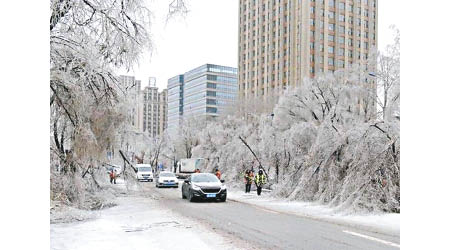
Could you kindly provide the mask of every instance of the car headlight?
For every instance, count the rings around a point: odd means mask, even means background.
[[[194,184],[192,184],[192,189],[196,190],[200,190],[202,189]]]
[[[226,188],[227,190],[226,185],[222,185],[221,189],[224,190],[226,190]]]

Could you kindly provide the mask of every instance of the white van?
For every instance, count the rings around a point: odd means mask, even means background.
[[[153,172],[152,168],[150,164],[136,164],[137,171],[136,176],[137,180],[140,181],[144,180],[153,182]]]

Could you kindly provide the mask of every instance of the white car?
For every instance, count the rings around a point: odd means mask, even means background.
[[[144,181],[142,180],[154,182],[153,181],[153,173],[152,168],[150,164],[136,164],[137,170],[136,177],[138,181]]]
[[[155,186],[159,188],[160,187],[173,187],[178,188],[178,180],[174,173],[170,172],[161,172],[158,177],[158,178],[155,182]]]

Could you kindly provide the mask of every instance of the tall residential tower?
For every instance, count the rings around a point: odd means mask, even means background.
[[[240,0],[239,13],[239,92],[240,98],[267,96],[276,89],[280,90],[288,86],[298,86],[305,77],[314,77],[317,72],[332,72],[338,69],[344,68],[367,59],[369,50],[377,47],[377,0]]]
[[[149,85],[144,88],[143,93],[143,130],[148,133],[152,137],[161,136],[167,127],[167,90],[165,89],[159,92],[155,84],[155,79],[150,77],[149,81]]]

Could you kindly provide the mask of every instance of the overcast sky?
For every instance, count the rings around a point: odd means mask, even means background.
[[[186,0],[190,11],[185,18],[170,19],[166,24],[166,16],[168,9],[168,3],[172,0],[148,0],[149,7],[153,12],[153,22],[151,30],[154,48],[152,56],[146,55],[140,60],[140,65],[136,65],[133,71],[127,72],[121,70],[120,74],[134,75],[138,80],[142,80],[142,87],[147,86],[149,77],[155,77],[157,86],[162,89],[167,87],[167,80],[171,77],[185,72],[206,63],[237,67],[238,53],[238,6],[239,0]],[[399,20],[400,0],[379,0],[378,15],[379,50],[392,41],[392,34],[388,27],[393,24],[400,28]]]

